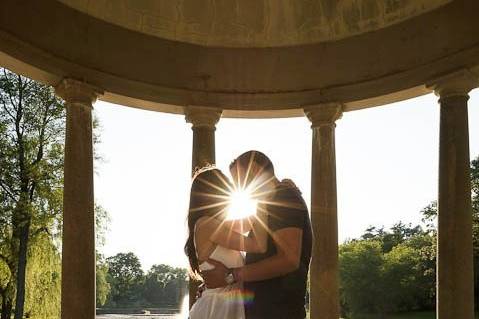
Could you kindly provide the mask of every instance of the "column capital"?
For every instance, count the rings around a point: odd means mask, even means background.
[[[479,86],[479,76],[478,76],[468,69],[462,69],[452,73],[442,76],[426,84],[426,87],[434,90],[434,93],[441,98],[445,98],[453,96],[466,96],[473,89]]]
[[[103,94],[103,90],[87,83],[77,80],[69,78],[64,78],[59,84],[55,86],[55,93],[64,100],[68,103],[79,104],[86,106],[91,107],[98,97]]]
[[[218,122],[222,114],[222,110],[220,109],[208,107],[189,106],[184,108],[186,122],[191,123],[193,127],[209,127],[214,128]]]
[[[335,125],[336,120],[340,119],[342,117],[343,109],[343,105],[338,102],[330,102],[326,103],[323,103],[312,106],[307,106],[303,108],[305,114],[311,122],[313,127],[330,126]]]

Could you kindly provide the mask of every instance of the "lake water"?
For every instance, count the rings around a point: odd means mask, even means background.
[[[97,315],[95,319],[187,319],[187,315],[189,311],[189,299],[187,294],[183,299],[181,309],[181,313],[177,314],[134,314],[136,315],[128,314],[111,314]]]
[[[183,319],[184,317],[180,315],[160,315],[156,314],[148,315],[128,315],[116,314],[113,314],[109,315],[97,315],[96,318],[99,319]]]

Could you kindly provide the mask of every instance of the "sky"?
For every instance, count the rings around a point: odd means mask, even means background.
[[[111,219],[105,245],[101,249],[107,257],[120,252],[133,252],[139,257],[145,272],[155,263],[186,267],[188,262],[182,250],[186,237],[186,216],[189,196],[192,149],[192,126],[185,122],[184,116],[147,111],[99,101],[95,106],[95,113],[100,121],[101,142],[96,150],[104,159],[95,165],[95,201],[107,210]],[[338,198],[339,242],[358,237],[371,225],[389,227],[398,222],[420,224],[421,210],[437,197],[439,128],[439,109],[436,96],[431,94],[413,99],[383,106],[344,113],[336,128],[336,159]],[[261,150],[272,159],[278,178],[291,178],[303,193],[306,203],[310,204],[311,136],[310,122],[305,118],[282,119],[221,119],[216,129],[216,165],[226,173],[230,162],[242,152],[253,149]],[[469,108],[470,150],[472,159],[479,155],[479,89],[470,93]]]

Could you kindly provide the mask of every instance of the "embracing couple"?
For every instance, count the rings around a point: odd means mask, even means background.
[[[276,178],[271,160],[261,152],[251,150],[241,155],[230,164],[230,171],[233,182],[217,168],[210,167],[199,170],[193,178],[188,217],[189,236],[185,248],[192,272],[203,279],[206,287],[190,311],[190,319],[305,319],[305,300],[308,270],[311,256],[312,236],[309,214],[301,193],[291,180],[280,180]],[[248,189],[256,202],[256,213],[242,219],[233,219],[227,217],[230,206],[230,197],[233,191]]]

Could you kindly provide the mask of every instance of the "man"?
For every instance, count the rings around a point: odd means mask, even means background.
[[[265,209],[268,214],[267,228],[269,233],[266,253],[247,253],[246,258],[246,265],[240,268],[228,269],[220,263],[210,260],[215,266],[214,270],[202,273],[207,287],[212,288],[222,287],[233,280],[244,283],[245,293],[251,298],[246,298],[245,307],[247,319],[305,319],[305,298],[308,272],[311,255],[312,235],[309,214],[300,192],[290,180],[279,181],[275,176],[272,162],[266,155],[257,151],[249,151],[239,156],[230,166],[230,170],[235,182],[238,187],[250,187],[255,189],[255,197],[259,200],[258,209]]]

